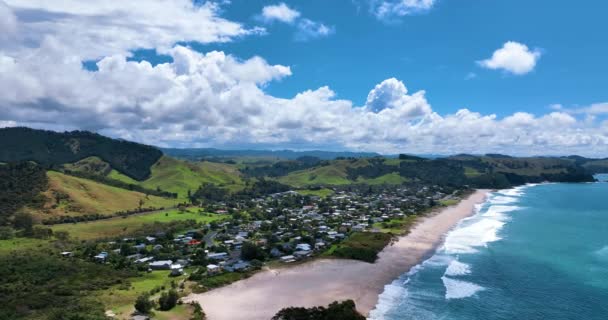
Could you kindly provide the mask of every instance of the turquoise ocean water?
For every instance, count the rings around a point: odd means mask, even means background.
[[[486,203],[479,205],[475,215],[463,221],[447,235],[444,245],[430,258],[386,287],[375,310],[371,312],[370,319],[440,319],[444,320],[509,319],[608,319],[608,183],[588,183],[584,184],[552,184],[532,185],[491,193]]]

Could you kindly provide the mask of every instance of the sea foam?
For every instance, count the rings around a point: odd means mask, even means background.
[[[443,275],[442,280],[446,290],[445,299],[460,299],[469,297],[475,295],[477,292],[485,290],[485,288],[476,284],[464,281],[452,279]]]
[[[446,276],[458,276],[467,275],[471,273],[471,268],[468,264],[461,262],[457,260],[453,260],[448,266],[444,274]]]

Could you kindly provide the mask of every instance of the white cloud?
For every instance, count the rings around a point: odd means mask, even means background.
[[[516,75],[522,75],[531,72],[535,67],[541,56],[541,52],[537,49],[531,50],[525,45],[517,42],[509,41],[504,44],[502,48],[496,50],[493,54],[491,58],[477,62],[479,65],[485,68],[496,70],[496,69],[500,69]]]
[[[262,84],[283,79],[291,74],[290,67],[270,64],[259,56],[244,60],[216,51],[203,54],[179,45],[167,51],[174,61],[154,66],[147,62],[127,61],[123,55],[107,56],[98,62],[99,71],[84,70],[78,60],[68,56],[58,43],[46,43],[30,56],[18,60],[5,56],[0,57],[0,85],[8,93],[0,96],[0,125],[29,125],[55,129],[75,128],[90,129],[114,136],[163,146],[252,146],[314,148],[342,148],[390,153],[403,152],[419,153],[502,152],[525,155],[574,153],[601,156],[608,150],[608,130],[599,123],[580,120],[565,112],[554,112],[539,116],[526,113],[516,113],[501,119],[493,115],[484,115],[464,108],[453,114],[441,115],[433,111],[422,90],[411,94],[402,82],[394,78],[383,81],[370,90],[366,104],[360,107],[348,100],[336,99],[333,91],[327,87],[304,91],[291,98],[278,98],[264,92]]]
[[[370,0],[370,10],[378,19],[385,20],[390,20],[396,18],[428,11],[433,7],[435,0]]]
[[[275,21],[279,21],[290,24],[295,24],[296,31],[294,37],[295,41],[306,41],[329,36],[335,32],[335,28],[332,26],[328,26],[322,22],[314,21],[310,19],[302,17],[300,12],[289,7],[284,3],[280,3],[277,5],[273,5],[265,6],[258,18],[267,23]]]
[[[0,50],[0,126],[26,125],[59,130],[87,129],[117,137],[163,146],[257,146],[364,150],[391,153],[470,153],[503,152],[515,154],[579,154],[604,156],[608,149],[608,126],[590,117],[579,120],[576,113],[561,110],[538,116],[526,113],[517,113],[503,118],[463,109],[451,114],[440,115],[432,109],[423,91],[410,93],[402,81],[392,78],[383,81],[370,90],[365,104],[360,106],[349,100],[338,99],[328,86],[301,92],[290,98],[278,98],[263,91],[267,84],[290,76],[292,72],[289,66],[271,64],[260,56],[243,60],[220,51],[201,53],[184,46],[174,45],[172,41],[224,41],[250,32],[239,24],[219,18],[213,6],[191,7],[185,2],[173,2],[178,8],[166,8],[168,17],[182,16],[186,19],[207,19],[206,22],[179,22],[172,33],[165,24],[165,18],[144,8],[142,12],[131,12],[127,9],[113,10],[125,2],[68,3],[74,7],[64,6],[64,1],[52,6],[40,3],[38,8],[11,0],[8,11],[4,5],[0,11],[2,17],[16,17],[15,23],[9,22],[17,41],[3,41]],[[171,62],[154,65],[147,61],[128,61],[129,51],[140,46],[160,49],[172,58]],[[96,72],[82,68],[82,59],[99,56]],[[597,113],[604,109],[599,104],[588,111]],[[158,1],[153,7],[163,9],[169,5]],[[210,26],[194,32],[193,26]],[[71,23],[80,28],[89,30],[75,30]],[[134,43],[126,41],[132,35]]]
[[[269,22],[276,21],[280,21],[286,23],[292,23],[301,15],[300,12],[287,6],[285,3],[280,3],[277,5],[273,5],[265,6],[262,10],[261,16],[264,21]]]
[[[307,19],[301,19],[297,26],[298,31],[296,32],[295,39],[299,41],[306,41],[317,38],[326,37],[334,33],[335,29],[330,26],[326,26],[325,24]]]
[[[155,48],[162,51],[170,49],[176,42],[187,41],[194,41],[202,43],[225,42],[241,36],[263,32],[260,28],[247,29],[243,25],[219,17],[219,5],[213,2],[206,2],[199,6],[188,0],[157,0],[153,1],[143,0],[118,1],[112,0],[86,1],[73,0],[59,1],[28,0],[5,0],[13,15],[17,17],[19,30],[18,43],[26,44],[28,48],[42,44],[49,37],[57,38],[71,53],[85,59],[95,59],[114,54],[129,55],[131,50],[143,48]],[[24,47],[9,43],[3,43],[1,47],[19,54],[27,54],[24,52],[14,52]],[[0,17],[5,16],[7,7],[0,5]]]

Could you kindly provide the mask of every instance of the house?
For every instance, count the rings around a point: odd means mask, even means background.
[[[160,261],[155,261],[150,263],[149,266],[150,269],[155,270],[167,270],[171,269],[171,265],[174,263],[170,260],[158,260]]]
[[[286,256],[282,256],[280,259],[281,262],[286,263],[294,262],[296,260],[294,256],[292,255],[288,255]]]
[[[65,258],[70,257],[74,256],[73,255],[73,253],[68,251],[63,251],[65,252],[61,252],[60,255]]]
[[[169,266],[171,271],[170,274],[170,276],[178,276],[183,275],[184,272],[183,267],[181,264],[173,264]]]
[[[305,243],[301,243],[297,245],[296,246],[296,251],[309,251],[311,250],[311,246],[309,244]]]
[[[146,239],[146,241],[150,243],[154,243],[156,240],[156,238],[155,237],[147,236]]]
[[[221,270],[219,266],[214,264],[210,264],[206,266],[207,272],[210,275],[218,274]]]
[[[105,262],[108,256],[108,253],[106,252],[102,252],[95,256],[94,255],[94,259],[98,262]]]
[[[143,257],[145,258],[141,258],[134,261],[137,264],[144,264],[149,262],[153,260],[155,258],[151,257]]]
[[[228,258],[228,254],[225,252],[221,252],[219,253],[208,253],[207,257],[210,259],[217,260],[224,260]]]

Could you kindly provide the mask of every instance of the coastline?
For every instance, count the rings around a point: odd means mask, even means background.
[[[474,214],[475,205],[484,201],[489,190],[478,190],[457,204],[443,209],[431,216],[424,218],[414,226],[409,234],[400,238],[380,252],[378,260],[372,264],[353,260],[331,259],[319,259],[291,267],[264,270],[247,279],[236,282],[227,286],[199,294],[192,294],[183,299],[185,302],[198,301],[210,320],[263,320],[269,319],[282,308],[292,306],[308,307],[326,305],[337,300],[351,299],[355,301],[358,310],[366,316],[375,306],[384,287],[421,262],[432,253],[443,240],[445,234],[465,218]]]

